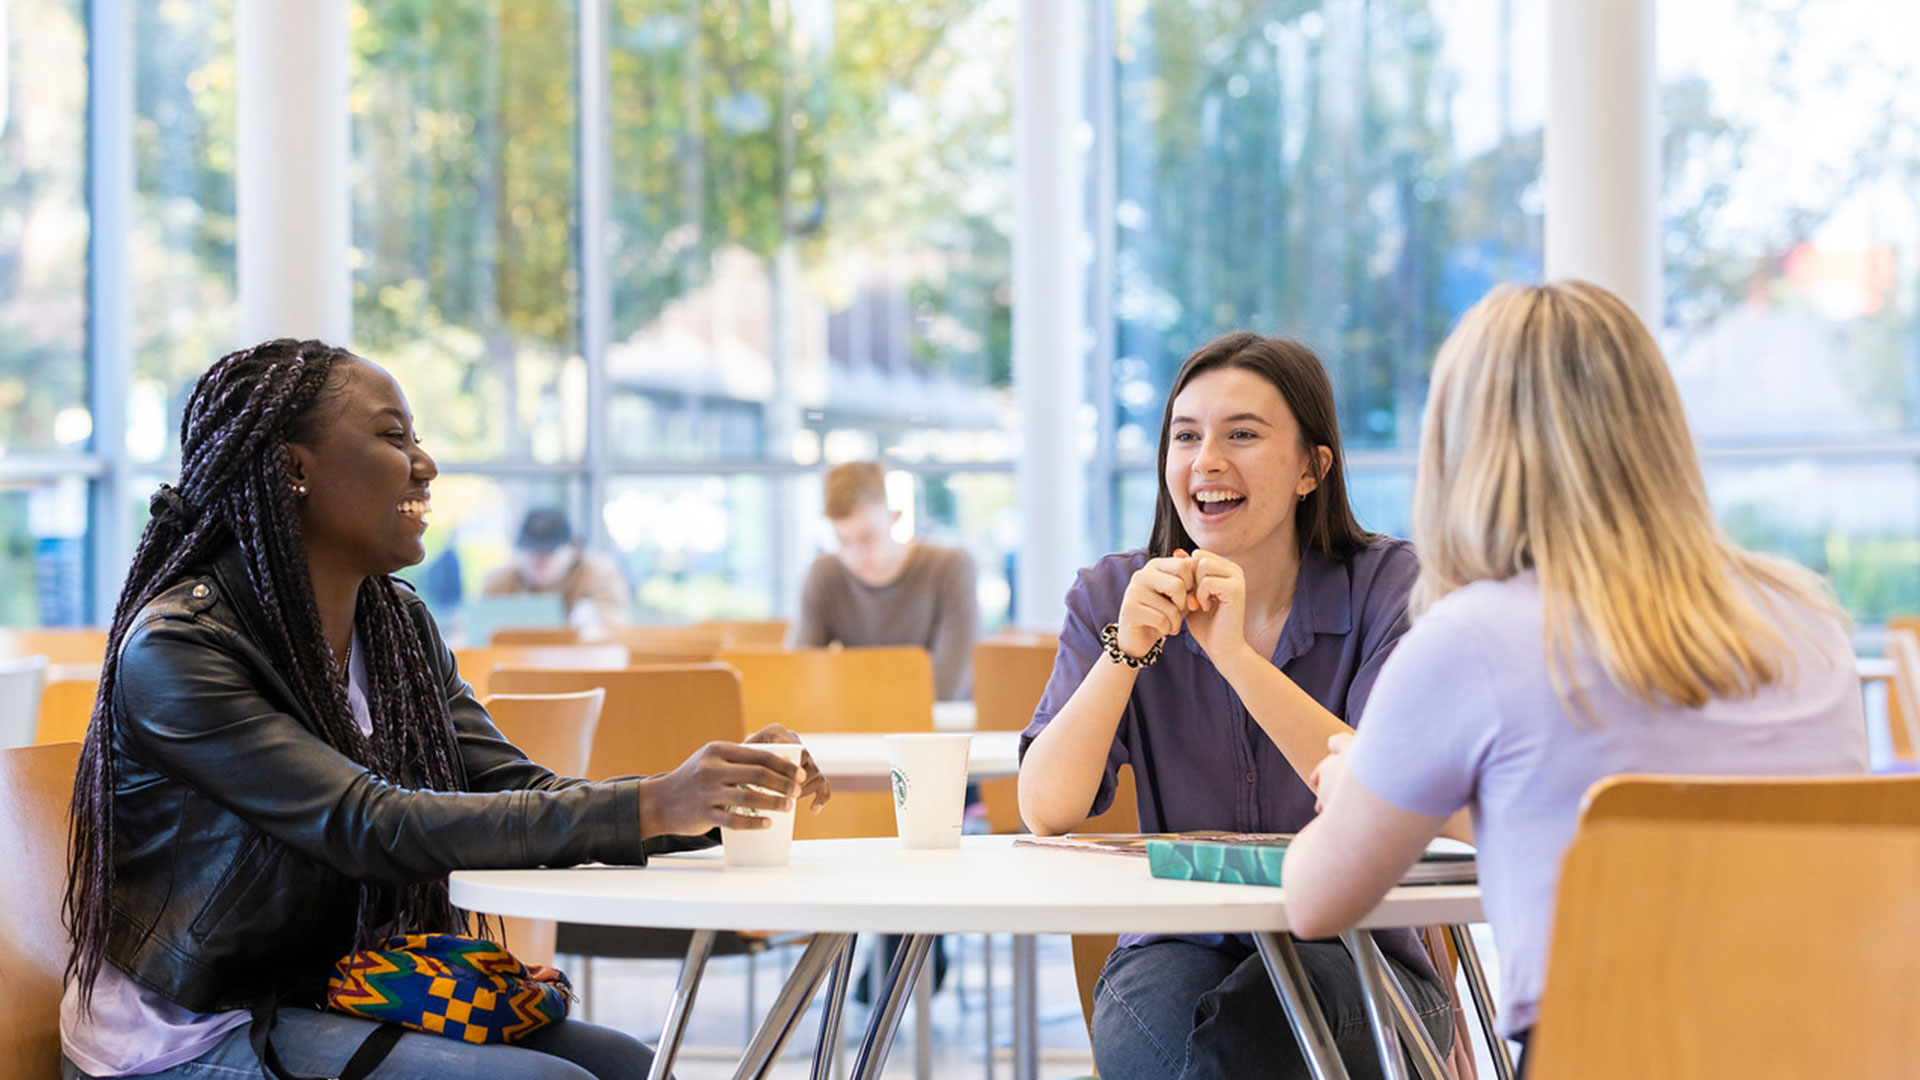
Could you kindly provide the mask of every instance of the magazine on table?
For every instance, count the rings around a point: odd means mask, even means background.
[[[1147,858],[1153,876],[1172,879],[1279,886],[1286,847],[1293,837],[1292,833],[1243,833],[1203,830],[1174,833],[1138,834],[1070,834],[1047,837],[1021,835],[1014,844]],[[1432,842],[1423,856],[1400,880],[1400,884],[1470,884],[1478,881],[1472,846],[1443,837]]]

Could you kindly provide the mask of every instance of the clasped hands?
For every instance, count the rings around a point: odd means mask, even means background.
[[[673,771],[643,779],[640,784],[640,819],[643,836],[702,834],[716,826],[738,829],[767,828],[771,820],[742,810],[790,810],[811,796],[811,811],[818,813],[831,798],[831,786],[806,750],[797,765],[779,755],[755,748],[754,744],[798,743],[800,738],[782,725],[772,723],[739,743],[709,742]]]
[[[1199,645],[1217,662],[1245,643],[1245,578],[1240,566],[1223,556],[1201,549],[1189,554],[1181,549],[1170,555],[1149,560],[1133,574],[1123,596],[1117,621],[1120,650],[1134,657],[1144,656],[1158,640],[1190,629]]]

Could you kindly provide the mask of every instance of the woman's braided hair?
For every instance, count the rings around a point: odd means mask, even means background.
[[[199,378],[185,408],[181,431],[181,471],[178,486],[161,485],[114,612],[99,690],[75,782],[65,913],[75,946],[67,969],[88,1002],[104,956],[114,879],[115,699],[119,649],[135,616],[159,593],[205,566],[230,545],[237,547],[268,624],[261,646],[303,701],[321,740],[384,779],[420,788],[455,790],[462,776],[442,690],[395,584],[384,576],[368,578],[359,589],[356,610],[374,725],[372,738],[362,735],[347,701],[344,674],[323,639],[285,444],[310,441],[327,422],[326,407],[343,388],[353,354],[320,342],[278,339],[224,356]],[[391,929],[452,930],[464,921],[449,903],[444,878],[393,889],[362,884],[355,937],[359,948]]]

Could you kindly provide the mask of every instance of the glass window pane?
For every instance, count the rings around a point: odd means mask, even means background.
[[[11,482],[0,486],[0,626],[72,626],[90,623],[85,605],[88,579],[87,533],[90,523],[90,484],[76,477],[42,481]]]
[[[434,452],[447,461],[579,461],[584,455],[586,380],[577,340],[579,274],[573,241],[577,208],[577,52],[574,3],[550,0],[506,4],[458,0],[428,5],[365,4],[352,9],[353,234],[355,347],[389,368],[407,391],[424,429],[435,432]]]
[[[128,392],[127,451],[135,462],[158,462],[178,454],[178,418],[195,380],[220,356],[239,346],[235,236],[236,102],[233,0],[171,0],[167,3],[134,5],[135,108],[134,127],[135,179],[129,274],[133,317],[134,381]]]
[[[676,0],[615,0],[612,32],[613,226],[607,239],[615,290],[609,369],[614,388],[611,448],[624,460],[793,460],[812,465],[836,432],[852,432],[865,457],[930,431],[955,436],[912,448],[916,461],[1007,460],[1004,442],[966,438],[1002,427],[1010,378],[1008,305],[1013,4],[1007,0],[932,6],[821,0],[769,5],[689,5]]]
[[[1114,205],[1093,212],[1110,215],[1116,242],[1113,267],[1115,444],[1121,460],[1151,463],[1167,386],[1185,354],[1223,331],[1245,328],[1299,338],[1316,347],[1333,377],[1348,447],[1413,447],[1432,356],[1458,315],[1497,281],[1538,279],[1541,269],[1541,131],[1544,108],[1544,4],[1536,0],[1491,4],[1470,0],[1346,0],[1191,3],[1186,0],[1117,0],[1113,121]],[[1147,521],[1130,521],[1119,532],[1144,536]]]
[[[709,618],[766,618],[776,610],[774,533],[768,526],[778,514],[777,487],[794,479],[762,475],[622,476],[611,481],[603,517],[615,551],[637,592],[635,623],[677,623]]]
[[[1920,613],[1920,512],[1920,463],[1910,459],[1880,462],[1832,462],[1803,458],[1757,463],[1714,462],[1707,471],[1710,496],[1732,538],[1742,546],[1783,555],[1828,576],[1843,605],[1862,622],[1881,622],[1892,616]]]
[[[92,427],[86,396],[87,250],[90,223],[86,197],[88,109],[86,4],[75,0],[18,0],[0,6],[0,452],[88,448]]]
[[[1869,436],[1915,429],[1920,391],[1912,371],[1920,296],[1914,269],[1920,262],[1920,213],[1912,197],[1914,174],[1920,165],[1920,57],[1910,45],[1920,30],[1920,10],[1850,0],[1821,5],[1818,13],[1783,4],[1715,2],[1658,5],[1665,160],[1666,324],[1664,342],[1698,436],[1707,441]]]

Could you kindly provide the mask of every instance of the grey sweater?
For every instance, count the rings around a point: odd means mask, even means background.
[[[832,553],[819,556],[812,564],[803,586],[799,617],[790,633],[790,645],[800,648],[825,646],[835,643],[850,647],[915,645],[928,649],[932,658],[936,697],[940,700],[964,699],[971,693],[971,652],[980,628],[972,558],[963,549],[913,542],[899,577],[884,586],[871,586],[857,579]]]

